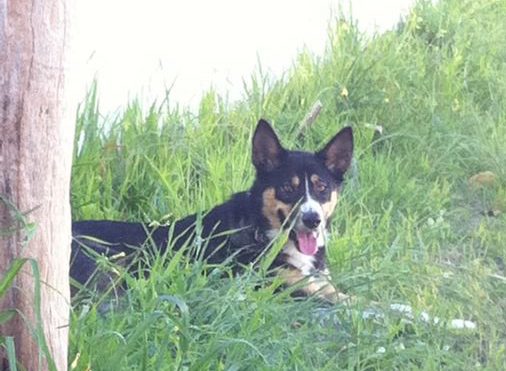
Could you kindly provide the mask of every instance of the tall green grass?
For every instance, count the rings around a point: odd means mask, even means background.
[[[353,306],[324,307],[314,300],[294,301],[286,292],[274,293],[279,282],[266,280],[254,270],[234,279],[224,279],[229,268],[188,262],[183,254],[155,258],[150,279],[135,280],[126,276],[130,288],[119,304],[101,313],[101,296],[76,301],[71,328],[71,360],[77,370],[146,369],[384,369],[504,369],[506,365],[506,124],[506,3],[500,0],[470,1],[445,0],[435,4],[421,0],[395,30],[367,39],[350,21],[338,20],[330,27],[327,49],[321,57],[304,50],[282,79],[276,80],[258,70],[246,84],[244,100],[231,104],[211,90],[204,94],[197,113],[169,105],[167,100],[146,109],[133,101],[116,119],[103,120],[93,88],[79,112],[72,184],[73,219],[109,219],[169,222],[196,211],[203,211],[251,185],[255,173],[250,163],[250,138],[256,122],[261,116],[271,120],[288,148],[318,149],[342,126],[351,124],[355,130],[357,167],[350,177],[333,223],[328,252],[334,283],[359,298]],[[297,139],[299,123],[317,99],[325,107],[313,126]],[[481,171],[492,171],[497,177],[491,185],[470,187],[468,178]],[[478,324],[475,330],[453,330],[445,323],[452,318],[468,319]],[[388,309],[391,303],[411,304],[416,317],[410,320]],[[362,312],[375,302],[384,315],[366,319]],[[442,319],[436,326],[417,319],[422,310]],[[383,135],[375,136],[371,124],[384,127]]]

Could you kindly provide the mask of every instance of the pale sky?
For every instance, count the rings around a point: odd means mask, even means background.
[[[322,54],[326,42],[329,20],[338,13],[339,5],[347,13],[350,8],[348,1],[328,0],[182,0],[78,0],[76,9],[75,34],[72,47],[76,63],[74,72],[77,77],[78,96],[82,99],[94,77],[98,78],[100,107],[104,114],[125,107],[129,99],[138,97],[147,104],[152,103],[155,98],[163,99],[165,87],[172,87],[170,100],[184,106],[195,108],[205,90],[212,86],[221,94],[227,94],[230,100],[240,99],[243,89],[243,78],[248,78],[261,61],[262,68],[275,76],[279,76],[290,67],[298,52],[304,47],[317,54]],[[392,28],[414,2],[413,0],[388,0],[380,1],[352,0],[352,16],[358,20],[360,29],[370,34]]]

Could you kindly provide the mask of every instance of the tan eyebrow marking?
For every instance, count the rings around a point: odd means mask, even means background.
[[[318,175],[314,174],[313,173],[310,177],[311,182],[314,184],[317,182],[321,181],[320,177]]]
[[[297,189],[300,184],[300,180],[298,176],[293,176],[291,180],[292,186]]]
[[[322,180],[321,179],[318,175],[314,174],[309,177],[314,188],[317,189],[324,187],[327,187],[327,183]]]

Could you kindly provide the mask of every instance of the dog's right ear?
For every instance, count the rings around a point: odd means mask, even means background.
[[[280,166],[285,152],[279,141],[279,140],[271,126],[267,121],[260,119],[255,130],[252,143],[252,161],[258,172],[268,172],[273,170]]]

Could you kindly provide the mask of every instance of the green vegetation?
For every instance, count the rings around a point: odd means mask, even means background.
[[[56,371],[56,367],[45,338],[42,326],[43,321],[41,313],[41,283],[39,267],[37,261],[31,258],[17,258],[12,260],[4,275],[0,279],[0,300],[4,299],[8,293],[14,286],[14,280],[20,273],[24,265],[28,263],[30,266],[34,281],[34,296],[33,300],[35,319],[35,323],[31,323],[23,316],[23,320],[35,339],[39,347],[39,357],[45,357],[47,364],[47,368],[52,371]],[[22,249],[26,248],[29,242],[35,233],[36,226],[32,223],[29,223],[24,214],[18,209],[6,198],[0,195],[0,202],[9,209],[14,220],[11,225],[3,225],[0,231],[0,237],[9,236],[21,230],[24,235],[24,239]],[[9,370],[13,371],[17,371],[18,367],[16,355],[15,337],[11,335],[4,335],[0,333],[0,348],[4,353]],[[4,325],[13,320],[15,316],[19,314],[17,310],[13,308],[4,308],[0,313],[0,325]]]
[[[168,222],[195,211],[203,211],[251,185],[254,174],[250,161],[250,137],[259,117],[270,119],[289,148],[317,149],[343,125],[351,124],[355,130],[357,168],[351,174],[333,222],[328,252],[334,283],[359,299],[351,306],[326,307],[314,300],[294,301],[286,292],[272,293],[279,282],[270,282],[252,270],[237,278],[224,280],[228,267],[207,267],[202,263],[189,263],[182,254],[154,259],[150,279],[125,278],[131,287],[117,306],[101,311],[110,297],[81,293],[72,313],[70,360],[76,370],[164,369],[213,370],[269,369],[273,370],[354,369],[505,369],[506,361],[506,99],[506,2],[502,0],[441,0],[436,6],[421,0],[397,29],[367,40],[350,22],[338,21],[331,27],[327,51],[322,57],[303,51],[281,81],[258,72],[250,79],[243,101],[230,104],[211,90],[204,95],[197,114],[164,102],[145,111],[134,102],[122,114],[102,125],[94,90],[80,109],[72,184],[73,219],[112,219]],[[317,99],[325,107],[313,126],[305,131],[302,140],[296,139],[299,123]],[[446,321],[455,318],[469,319],[478,325],[475,330],[451,330]],[[412,321],[389,309],[391,303],[411,304],[414,315]],[[486,170],[496,175],[487,181],[468,182],[470,177]],[[384,314],[367,320],[362,313],[374,303]],[[423,311],[440,318],[439,324],[427,323],[417,317]],[[375,137],[372,125],[382,125],[384,133]]]

